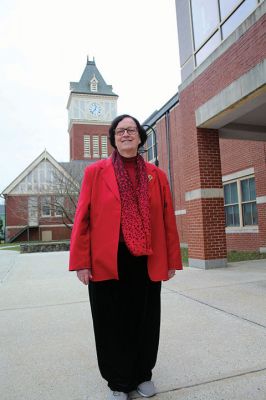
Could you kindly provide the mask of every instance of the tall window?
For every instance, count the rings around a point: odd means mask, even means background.
[[[155,160],[155,140],[154,135],[152,131],[149,131],[148,133],[146,145],[147,154],[147,158],[149,162],[154,162]]]
[[[103,158],[107,158],[108,156],[108,150],[107,141],[107,137],[106,135],[102,135],[101,138],[101,157]]]
[[[100,157],[99,152],[99,136],[93,136],[93,158],[98,158]]]
[[[62,216],[63,214],[64,198],[63,196],[55,196],[55,216]]]
[[[240,182],[241,184],[242,210],[243,218],[243,225],[252,225],[257,224],[257,216],[256,197],[255,182],[254,178],[250,178],[250,179],[243,180]]]
[[[236,226],[241,227],[254,225],[258,225],[257,213],[256,198],[255,181],[254,177],[247,177],[249,178],[244,178],[228,183],[224,184],[224,201],[225,207],[226,227],[234,227]]]
[[[240,224],[239,211],[239,203],[237,186],[237,182],[235,182],[224,185],[224,192],[225,206],[226,226],[239,226]]]
[[[202,61],[208,57],[210,53],[242,23],[255,9],[261,2],[261,0],[190,0],[191,17],[193,30],[194,47],[195,65],[199,65]]]
[[[232,11],[241,1],[242,0],[219,0],[220,10],[221,15],[221,19],[223,19],[227,17]]]
[[[91,156],[91,151],[90,140],[90,136],[88,135],[84,135],[83,139],[84,143],[84,158],[90,158]]]
[[[49,196],[43,196],[41,200],[41,214],[44,218],[45,217],[51,216],[51,197]]]
[[[247,17],[256,7],[258,4],[258,0],[245,0],[230,16],[222,25],[222,38],[224,39],[230,35]]]
[[[219,21],[219,13],[218,4],[217,0],[191,0],[192,15],[193,27],[194,39],[194,43],[195,49],[198,49],[202,43],[206,41],[206,38],[210,37],[217,28]]]

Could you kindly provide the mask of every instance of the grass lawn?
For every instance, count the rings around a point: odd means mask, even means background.
[[[6,250],[4,249],[9,250],[20,251],[20,247],[19,243],[1,243],[0,246],[0,250]]]
[[[183,264],[184,266],[188,266],[188,248],[181,248],[181,252]]]
[[[5,248],[9,250],[15,250],[19,251],[20,249],[20,244],[25,244],[29,243],[32,244],[41,243],[45,243],[41,241],[33,241],[27,242],[23,241],[25,242],[6,243],[0,243],[0,250]],[[60,243],[65,242],[69,242],[69,240],[65,239],[67,240],[57,241],[51,241],[51,243],[55,243],[60,242]],[[47,241],[46,243],[48,243]]]
[[[227,255],[228,262],[235,262],[253,260],[257,260],[266,259],[266,253],[253,252],[249,251],[229,251]],[[181,249],[183,264],[184,262],[184,266],[188,266],[188,250],[187,248],[183,248]]]
[[[234,262],[252,260],[257,260],[266,259],[266,253],[253,252],[245,251],[240,252],[238,251],[230,251],[228,254],[228,262]]]
[[[20,251],[20,244],[24,243],[26,242],[18,242],[14,243],[0,243],[0,250],[9,250]],[[30,242],[33,243],[39,243],[37,242]]]

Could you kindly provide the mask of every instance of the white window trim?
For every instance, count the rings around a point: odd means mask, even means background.
[[[262,204],[266,203],[266,196],[258,196],[256,199],[257,204]]]
[[[148,137],[151,136],[152,138],[152,145],[148,147],[147,145],[146,147],[147,161],[150,163],[154,164],[156,160],[155,157],[155,140],[154,133],[150,130],[148,130],[147,133],[147,139],[146,144],[148,141]],[[148,150],[151,149],[152,149],[153,158],[149,160],[148,157]]]
[[[51,196],[43,196],[41,199],[41,217],[46,218],[48,218],[52,216],[51,198]],[[49,197],[50,199],[50,204],[48,204],[50,212],[50,214],[43,214],[43,207],[45,206],[44,199]]]
[[[62,213],[58,214],[57,211],[57,209],[60,207],[56,205],[55,204],[54,215],[56,217],[62,217],[63,215],[63,210]],[[60,198],[62,201],[61,205],[62,204],[63,206],[64,202],[64,196],[55,196],[55,200],[56,202],[58,201],[59,204],[60,202],[60,200],[58,200]]]
[[[233,173],[226,175],[225,174],[222,178],[223,183],[227,183],[227,181],[230,181],[235,180],[240,178],[249,177],[249,175],[254,175],[254,167],[253,167]]]
[[[248,202],[242,202],[241,187],[241,181],[246,180],[252,178],[254,178],[254,175],[249,175],[247,176],[242,176],[241,178],[235,179],[228,181],[224,182],[223,181],[224,185],[230,184],[235,182],[237,183],[238,203],[239,215],[239,219],[240,225],[238,226],[232,226],[226,227],[226,233],[258,233],[258,225],[243,225],[243,221],[242,204],[250,203]],[[252,201],[249,202],[258,204],[257,203],[256,199]],[[224,205],[225,209],[226,205]]]
[[[83,147],[84,151],[83,152],[84,158],[91,158],[91,148],[90,135],[84,135],[83,138]]]
[[[101,138],[101,158],[108,158],[108,142],[107,135],[102,135]]]
[[[249,226],[237,227],[238,226],[232,227],[226,227],[225,232],[226,230],[226,234],[247,233],[259,233],[259,229],[258,225],[251,225],[253,226]]]
[[[99,144],[100,146],[99,140],[99,136],[95,135],[93,135],[92,140],[92,157],[95,158],[100,158],[100,157],[99,150],[100,152]]]
[[[94,75],[90,82],[90,90],[93,92],[98,92],[98,81],[96,77],[94,76],[96,75]]]

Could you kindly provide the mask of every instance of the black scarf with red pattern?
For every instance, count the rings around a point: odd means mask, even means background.
[[[121,206],[121,226],[125,242],[130,252],[135,256],[149,255],[152,254],[151,243],[151,228],[150,205],[148,190],[148,177],[145,163],[142,157],[138,153],[136,160],[136,174],[137,186],[135,191],[134,189],[128,173],[125,168],[123,161],[118,151],[116,149],[111,156],[120,194]]]

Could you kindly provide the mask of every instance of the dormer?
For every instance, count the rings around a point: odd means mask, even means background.
[[[91,92],[98,92],[98,81],[95,75],[95,73],[93,77],[90,81],[90,88]]]

